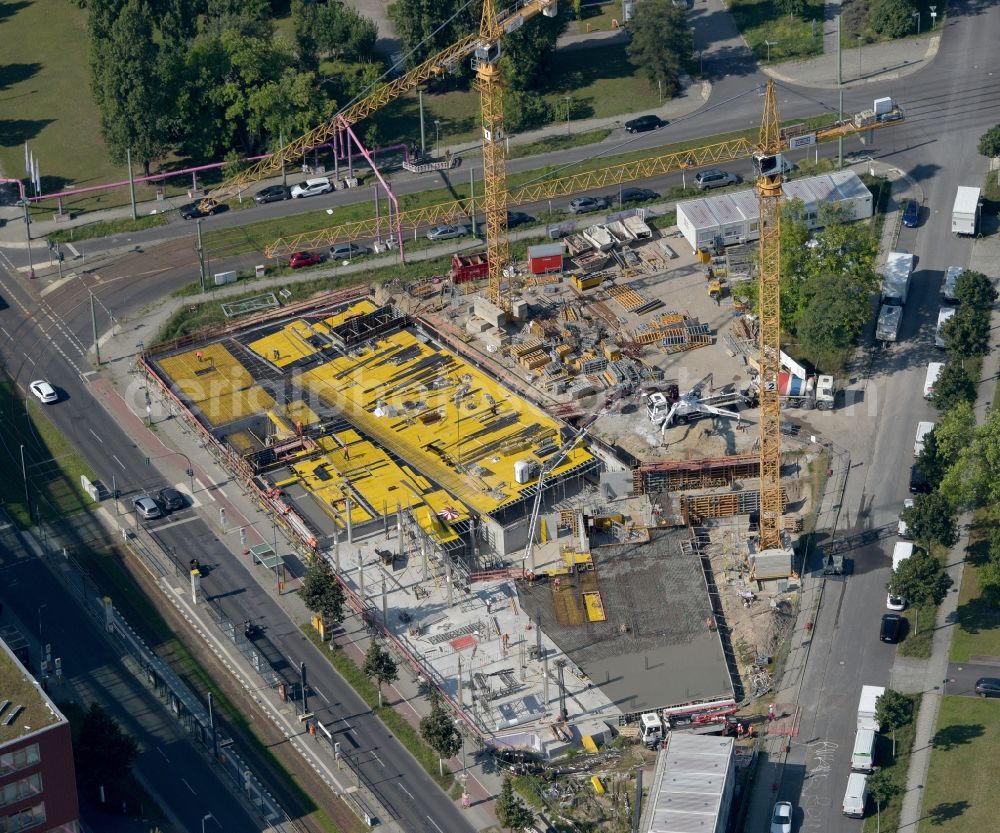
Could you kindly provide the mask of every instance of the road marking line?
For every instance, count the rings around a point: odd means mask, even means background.
[[[156,526],[155,529],[157,532],[193,521],[197,520],[198,516],[194,515],[193,516],[181,519]]]
[[[120,460],[117,456],[118,455],[112,455],[113,458],[119,465],[123,470],[127,470],[123,463]]]
[[[100,436],[95,433],[92,428],[88,428],[89,432],[101,443],[103,444],[103,441]]]
[[[190,790],[193,795],[197,795],[197,793],[186,780],[182,777],[181,780],[184,785]]]
[[[373,751],[372,750],[372,754],[376,761],[384,768],[385,768],[385,764],[384,763],[377,754]]]
[[[9,338],[7,339],[13,340],[13,336],[4,328],[0,326],[0,330]]]
[[[157,750],[169,764],[170,760],[163,750],[159,747],[157,747]]]
[[[413,800],[413,796],[402,784],[398,784],[399,788],[412,800]]]
[[[435,829],[439,831],[439,833],[444,833],[444,832],[430,816],[428,814],[427,818],[429,822],[433,825]]]
[[[67,242],[64,244],[74,257],[77,258],[81,257],[79,252],[71,243]]]
[[[319,696],[327,703],[330,703],[329,699],[317,688],[314,686],[312,686],[313,691]]]

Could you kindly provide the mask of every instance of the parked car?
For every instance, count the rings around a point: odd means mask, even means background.
[[[161,517],[161,511],[158,505],[152,498],[147,495],[142,495],[134,498],[133,503],[134,510],[144,519],[149,520]]]
[[[903,621],[903,617],[896,613],[890,613],[882,615],[880,633],[880,640],[889,643],[897,643],[902,633]]]
[[[975,686],[975,693],[984,698],[989,697],[1000,697],[1000,678],[990,677],[985,677],[977,680]]]
[[[897,526],[897,533],[900,537],[907,538],[907,523],[900,517]],[[903,505],[903,510],[914,507],[915,503],[914,500],[909,498],[904,500]]]
[[[626,122],[625,127],[626,132],[633,134],[654,130],[666,125],[668,122],[659,118],[657,115],[644,115]]]
[[[355,258],[366,256],[372,253],[371,249],[363,245],[351,243],[333,245],[330,250],[330,255],[332,259],[339,260],[351,260]]]
[[[911,198],[906,201],[904,208],[902,221],[904,225],[909,228],[913,228],[917,226],[919,222],[920,211],[920,207],[917,201]]]
[[[773,809],[770,829],[770,833],[791,833],[792,823],[793,808],[791,803],[786,801],[780,801],[775,804]]]
[[[291,198],[291,191],[289,187],[284,185],[273,185],[264,188],[257,192],[254,197],[255,203],[262,204],[278,201],[283,201]]]
[[[29,388],[33,395],[43,404],[50,404],[58,401],[58,394],[50,383],[45,380],[36,380],[29,383]]]
[[[643,188],[632,187],[623,189],[620,194],[621,203],[630,202],[641,202],[659,199],[661,195],[656,192],[649,189]]]
[[[322,257],[318,252],[303,251],[292,253],[289,259],[289,264],[290,268],[295,269],[302,268],[318,264],[322,262]]]
[[[923,472],[920,469],[916,464],[911,467],[909,482],[909,492],[916,494],[925,494],[931,492],[931,486]]]
[[[535,222],[536,218],[523,212],[513,211],[507,211],[507,217],[508,227],[511,228],[530,223]]]
[[[468,230],[465,226],[459,225],[444,224],[434,226],[427,231],[426,238],[431,241],[446,240],[462,237],[468,234]]]
[[[609,206],[609,201],[603,197],[579,197],[571,200],[569,204],[569,211],[573,214],[579,214],[602,210],[606,210]]]
[[[178,489],[167,487],[160,490],[157,495],[160,505],[168,511],[174,511],[186,508],[186,501],[183,495]]]
[[[701,190],[722,187],[739,183],[739,177],[734,174],[716,169],[709,169],[700,172],[694,177],[696,186]]]
[[[328,178],[315,178],[306,180],[292,187],[290,193],[292,199],[311,196],[330,192],[334,189]]]
[[[199,202],[193,202],[182,206],[179,209],[180,216],[184,219],[195,219],[209,216],[213,216],[223,210],[223,204],[215,204],[207,211],[202,209]]]

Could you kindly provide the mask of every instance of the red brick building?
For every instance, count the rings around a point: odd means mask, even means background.
[[[0,638],[0,833],[18,833],[24,831],[43,833],[79,833],[79,816],[70,724],[20,662],[4,641]]]

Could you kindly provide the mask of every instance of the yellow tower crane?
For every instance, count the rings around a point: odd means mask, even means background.
[[[781,548],[782,514],[783,510],[780,479],[781,436],[780,431],[780,394],[778,380],[780,365],[780,247],[782,180],[780,125],[773,81],[767,83],[764,108],[757,149],[753,157],[759,202],[759,351],[760,373],[759,397],[760,507],[760,545],[762,550]]]

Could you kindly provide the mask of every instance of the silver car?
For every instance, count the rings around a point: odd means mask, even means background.
[[[461,225],[450,225],[449,224],[433,226],[426,234],[427,239],[433,241],[454,239],[462,237],[468,234],[468,228]]]
[[[739,178],[734,174],[715,169],[708,170],[699,172],[695,177],[695,185],[701,190],[722,187],[739,183]]]
[[[133,501],[133,506],[135,510],[143,519],[148,520],[161,517],[161,511],[158,505],[152,498],[147,495],[137,496]]]
[[[348,260],[369,255],[373,252],[371,249],[365,246],[353,243],[336,244],[330,248],[330,253],[331,257],[336,260]]]
[[[333,187],[328,178],[313,178],[300,183],[292,187],[290,194],[293,199],[297,198],[306,197],[331,192]]]

